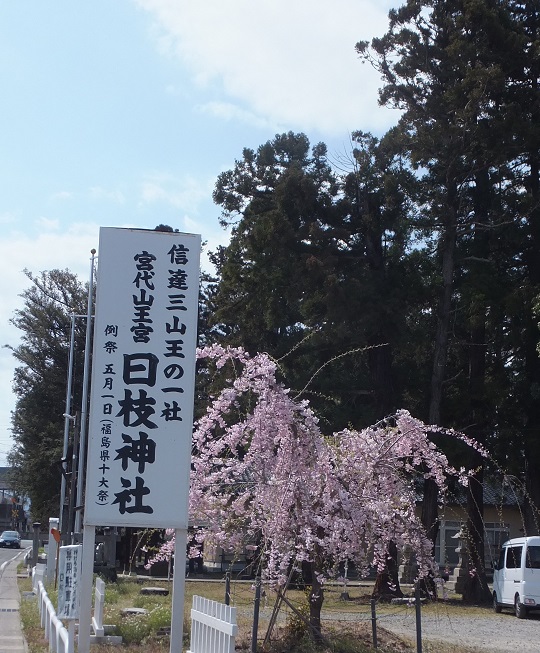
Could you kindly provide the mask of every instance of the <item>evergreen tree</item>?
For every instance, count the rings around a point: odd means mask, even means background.
[[[439,292],[433,351],[428,419],[433,425],[449,420],[460,427],[472,424],[471,433],[484,442],[495,425],[495,418],[488,415],[500,399],[487,395],[487,326],[492,302],[497,303],[493,290],[501,277],[495,274],[495,240],[501,237],[501,227],[509,217],[497,213],[495,179],[502,183],[500,173],[508,161],[508,114],[499,108],[504,105],[508,83],[508,55],[515,42],[515,30],[507,2],[496,0],[428,0],[424,2],[410,0],[399,9],[391,11],[389,31],[370,45],[361,42],[356,48],[381,71],[383,82],[380,97],[381,103],[401,108],[400,129],[406,134],[412,163],[422,171],[425,190],[425,216],[427,228],[435,237]],[[483,571],[482,476],[480,471],[477,483],[471,484],[469,503],[470,511],[471,557],[480,575],[470,582],[476,587],[465,595],[473,600],[490,599]],[[436,487],[429,481],[424,491],[423,522],[434,542],[438,529]]]
[[[12,417],[12,430],[14,445],[7,459],[13,468],[13,479],[16,490],[30,499],[32,519],[47,523],[50,516],[59,514],[60,482],[63,445],[64,417],[72,315],[80,316],[86,314],[87,290],[75,275],[66,270],[53,270],[36,276],[25,272],[32,285],[21,294],[24,300],[23,308],[16,311],[11,321],[21,332],[21,344],[11,349],[18,364],[14,374],[13,389],[18,399]],[[86,320],[75,318],[75,335],[72,406],[80,407],[80,388],[82,383]]]
[[[283,134],[254,151],[244,150],[242,161],[219,178],[213,198],[223,207],[223,220],[233,225],[230,245],[214,254],[219,280],[215,296],[215,319],[220,323],[225,343],[245,346],[250,352],[266,351],[279,361],[289,384],[309,398],[325,420],[334,426],[362,425],[381,418],[396,408],[401,388],[394,387],[393,351],[399,338],[406,338],[407,306],[410,300],[403,287],[404,278],[416,278],[413,266],[406,270],[410,230],[408,219],[414,183],[410,172],[396,155],[390,134],[380,142],[369,134],[354,133],[351,155],[338,163],[340,171],[330,168],[324,144],[316,145],[309,156],[309,143],[304,134]]]

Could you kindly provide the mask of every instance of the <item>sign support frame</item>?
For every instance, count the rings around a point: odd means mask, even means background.
[[[90,645],[92,606],[92,593],[95,543],[95,526],[91,526],[83,525],[83,544],[82,567],[80,593],[80,612],[78,634],[78,645],[77,649],[78,653],[90,653]]]

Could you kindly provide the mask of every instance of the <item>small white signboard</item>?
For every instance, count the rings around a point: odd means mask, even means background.
[[[69,546],[61,546],[59,550],[58,585],[58,606],[57,615],[60,620],[79,619],[79,608],[80,586],[82,559],[82,545],[71,545]]]
[[[191,456],[201,240],[199,235],[134,229],[101,228],[99,245],[88,450],[84,521],[86,526],[119,526],[173,528],[187,528],[189,480]]]

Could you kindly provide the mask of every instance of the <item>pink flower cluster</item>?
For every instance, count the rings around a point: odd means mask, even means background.
[[[340,562],[353,561],[360,572],[366,572],[373,565],[382,570],[386,565],[389,543],[415,551],[420,577],[434,569],[430,546],[415,510],[418,498],[414,482],[422,477],[432,477],[443,494],[449,475],[467,485],[468,476],[465,470],[452,469],[445,455],[427,438],[430,431],[444,432],[478,449],[477,445],[460,434],[423,424],[404,410],[379,424],[362,430],[346,430],[325,437],[307,402],[292,399],[290,393],[276,378],[276,364],[265,353],[250,357],[243,350],[213,346],[198,351],[198,357],[211,360],[229,379],[194,428],[190,501],[190,516],[203,526],[198,535],[201,541],[215,544],[241,555],[246,544],[257,544],[264,576],[282,584],[293,566],[309,560],[320,578],[335,576]],[[159,554],[158,559],[168,558],[172,551],[169,541]]]

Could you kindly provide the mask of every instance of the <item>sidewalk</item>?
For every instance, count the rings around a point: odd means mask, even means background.
[[[24,551],[22,551],[20,555],[16,556],[10,561],[3,563],[0,567],[0,653],[27,653],[28,649],[23,634],[20,620],[19,607],[21,599],[17,583],[17,566]]]

